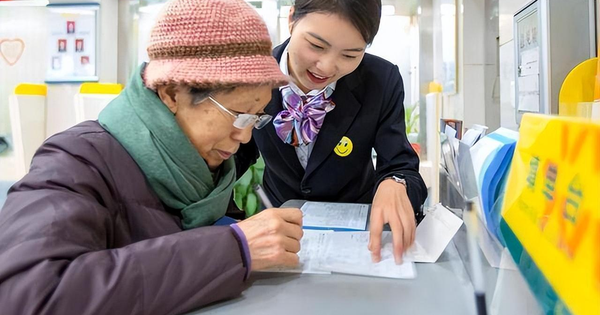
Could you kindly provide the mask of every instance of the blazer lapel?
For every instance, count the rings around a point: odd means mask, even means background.
[[[345,78],[339,79],[331,99],[337,105],[333,110],[326,115],[314,147],[309,159],[305,175],[305,179],[331,154],[338,143],[347,132],[361,107],[361,105],[352,93],[351,89],[355,84],[356,79],[354,74],[350,74]]]
[[[298,177],[304,177],[304,170],[298,159],[295,149],[292,145],[283,142],[276,133],[273,123],[270,123],[264,128],[269,136],[270,140],[274,145],[274,149],[277,150],[283,159],[282,162],[288,164],[291,169],[293,169]],[[281,95],[278,89],[274,89],[272,93],[272,98],[270,103],[265,109],[265,113],[272,115],[274,119],[278,113],[283,110],[282,99]]]

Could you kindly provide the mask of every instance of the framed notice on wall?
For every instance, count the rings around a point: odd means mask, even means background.
[[[80,82],[98,81],[97,69],[98,65],[96,54],[98,50],[97,39],[97,32],[99,4],[88,4],[70,5],[48,5],[48,28],[46,83]]]
[[[534,1],[522,11],[515,15],[515,22],[514,35],[515,41],[517,69],[516,76],[516,103],[517,113],[522,115],[523,112],[532,112],[537,113],[543,111],[540,107],[541,103],[541,78],[540,63],[541,59],[540,44],[540,28],[539,9],[538,2]]]

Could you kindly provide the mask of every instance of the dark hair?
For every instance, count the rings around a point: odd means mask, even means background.
[[[380,0],[296,0],[294,6],[294,10],[291,21],[295,22],[299,20],[309,13],[326,13],[337,14],[345,18],[358,29],[367,44],[371,44],[378,31],[380,22],[382,5]]]

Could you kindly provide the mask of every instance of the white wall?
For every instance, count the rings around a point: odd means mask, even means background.
[[[457,54],[457,89],[455,94],[444,94],[442,104],[443,104],[442,113],[441,112],[442,118],[448,118],[452,119],[465,120],[465,108],[464,104],[465,98],[465,70],[465,49],[464,44],[466,35],[471,35],[464,32],[465,22],[464,9],[463,12],[459,9],[457,19],[457,32],[456,36]],[[434,19],[438,22],[440,18],[439,14],[439,1],[433,1],[434,5]],[[457,0],[456,4],[459,8],[464,7],[463,0]],[[434,58],[441,60],[442,56],[438,51]],[[437,36],[441,36],[441,32],[439,30],[435,30]],[[434,21],[434,25],[441,25]],[[470,21],[466,24],[469,25]],[[470,126],[465,124],[466,127]]]
[[[0,40],[7,39],[21,39],[24,43],[24,48],[20,57],[14,65],[10,66],[4,59],[0,57],[0,135],[11,137],[11,129],[8,105],[9,95],[13,93],[17,84],[22,82],[43,83],[45,75],[46,46],[46,9],[42,7],[0,7]],[[16,159],[14,151],[9,150],[0,156],[0,181],[6,180],[13,181],[18,179]]]
[[[497,44],[496,39],[498,31],[497,26],[498,20],[494,12],[498,0],[463,0],[464,11],[463,16],[463,52],[463,87],[462,91],[464,103],[464,126],[468,128],[474,124],[486,124],[492,131],[500,126],[499,114],[500,110],[499,99],[499,85],[497,81]]]
[[[492,131],[501,126],[500,117],[500,82],[498,64],[498,3],[505,0],[456,0],[459,7],[458,25],[457,48],[458,72],[458,86],[457,93],[443,95],[443,102],[442,117],[463,120],[464,127],[468,128],[475,124],[487,125]],[[439,0],[433,0],[434,18],[439,20],[438,8]],[[433,47],[437,52],[434,57],[436,63],[440,62],[441,58],[438,47]],[[436,36],[442,36],[438,26],[434,24]]]
[[[0,57],[0,135],[8,135],[11,131],[8,107],[8,96],[12,94],[17,84],[22,82],[43,83],[45,75],[46,49],[46,9],[42,7],[0,7],[0,40],[7,39],[21,39],[24,43],[24,48],[20,59],[11,67],[4,59]]]
[[[413,87],[414,81],[411,76],[418,74],[411,61],[411,54],[413,49],[418,49],[418,46],[411,37],[411,30],[415,27],[410,16],[395,16],[382,16],[379,30],[372,44],[366,51],[371,54],[376,55],[385,59],[398,66],[403,79],[405,94],[404,105],[411,105],[418,100],[418,94],[415,98],[413,94]]]

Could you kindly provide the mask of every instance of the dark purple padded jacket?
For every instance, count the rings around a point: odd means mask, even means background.
[[[183,231],[177,214],[166,209],[147,183],[143,173],[123,147],[96,122],[89,121],[78,125],[47,140],[36,153],[29,173],[11,188],[5,205],[0,213],[0,314],[176,314],[186,312],[216,301],[238,296],[245,287],[244,280],[246,269],[243,262],[240,244],[229,226],[206,227]]]

